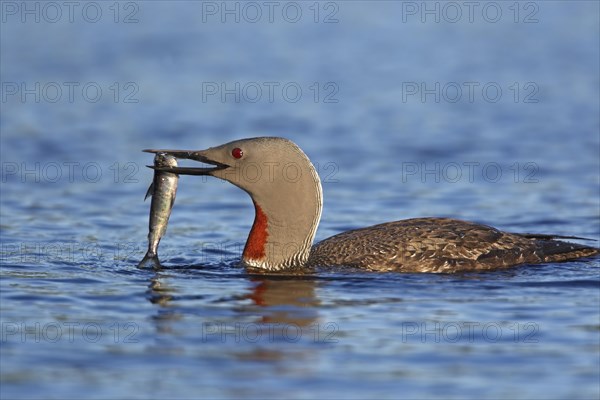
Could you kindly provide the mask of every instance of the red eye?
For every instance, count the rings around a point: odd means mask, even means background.
[[[234,158],[239,159],[243,156],[243,152],[242,149],[238,148],[234,148],[231,153]]]

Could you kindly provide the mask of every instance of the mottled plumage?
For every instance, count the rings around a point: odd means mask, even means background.
[[[543,239],[532,238],[522,235],[503,232],[489,226],[458,220],[443,218],[419,218],[392,222],[344,232],[324,240],[313,246],[308,263],[314,266],[347,266],[377,271],[426,272],[446,273],[463,271],[500,269],[526,263],[556,262],[599,254],[598,249],[577,244],[547,239],[542,235]]]

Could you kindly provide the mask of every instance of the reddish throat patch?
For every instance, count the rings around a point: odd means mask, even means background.
[[[255,219],[243,252],[243,259],[253,259],[255,260],[264,258],[266,254],[265,249],[268,236],[267,226],[268,220],[266,215],[262,210],[259,205],[254,202],[255,210]]]

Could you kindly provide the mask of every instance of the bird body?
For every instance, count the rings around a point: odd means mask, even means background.
[[[310,264],[319,265],[344,265],[376,271],[427,272],[440,273],[500,269],[527,263],[555,262],[597,254],[597,249],[577,244],[549,239],[532,239],[518,234],[503,232],[489,226],[465,221],[445,218],[417,218],[385,223],[365,228],[347,231],[324,240],[314,246],[310,258]]]

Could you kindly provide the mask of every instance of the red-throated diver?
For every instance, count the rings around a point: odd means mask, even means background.
[[[319,177],[310,160],[298,146],[287,139],[274,137],[262,137],[238,140],[202,151],[168,150],[143,150],[152,153],[166,153],[179,158],[190,159],[214,165],[214,168],[155,168],[182,175],[209,175],[228,181],[246,191],[252,199],[255,207],[255,218],[242,255],[242,262],[249,267],[273,271],[314,266],[347,266],[376,271],[427,272],[452,272],[499,269],[526,263],[558,262],[600,254],[600,249],[553,239],[559,236],[506,233],[485,225],[444,218],[420,218],[391,222],[341,233],[312,245],[322,210],[322,190]]]

